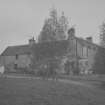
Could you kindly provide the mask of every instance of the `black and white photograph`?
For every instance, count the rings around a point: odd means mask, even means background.
[[[0,0],[0,105],[105,105],[105,0]]]

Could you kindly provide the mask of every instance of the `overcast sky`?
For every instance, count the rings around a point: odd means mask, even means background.
[[[64,11],[66,16],[68,17],[71,26],[72,25],[76,25],[76,36],[86,37],[87,36],[91,36],[93,37],[95,42],[98,42],[99,28],[99,27],[101,24],[105,19],[105,0],[0,0],[0,53],[8,46],[13,45],[24,44],[28,43],[28,39],[32,36],[37,36],[39,33],[43,25],[45,19],[48,17],[49,13],[49,9],[53,7],[57,8],[58,12]]]

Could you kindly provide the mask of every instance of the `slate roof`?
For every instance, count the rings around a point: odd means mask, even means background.
[[[1,55],[2,56],[13,56],[19,54],[25,54],[30,53],[31,49],[30,49],[29,45],[22,45],[18,46],[11,46],[7,47]]]
[[[74,38],[81,44],[85,46],[89,46],[96,47],[102,47],[92,42],[90,42],[82,38],[76,37]]]
[[[66,54],[67,50],[69,46],[69,41],[67,40],[62,40],[60,41],[55,41],[49,42],[37,43],[32,46],[28,45],[30,44],[25,45],[15,46],[11,46],[7,47],[1,55],[2,56],[14,56],[18,54],[18,55],[23,54],[28,54],[33,53],[36,57],[37,60],[41,59],[45,59],[46,57],[48,58],[50,57],[61,56],[65,54]],[[88,41],[81,38],[75,37],[79,43],[86,45],[84,46],[91,45],[94,47],[101,47],[93,43],[88,42]]]
[[[5,49],[7,50],[3,50],[5,51],[0,55],[3,56],[14,56],[18,54],[18,55],[23,54],[28,54],[33,53],[36,57],[38,59],[43,59],[47,57],[61,56],[62,55],[66,53],[68,46],[68,42],[67,40],[63,40],[61,41],[57,41],[47,42],[34,44],[33,46],[27,45],[14,46],[10,46]]]

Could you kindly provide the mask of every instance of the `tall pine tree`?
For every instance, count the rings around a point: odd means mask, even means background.
[[[95,61],[93,67],[93,72],[96,74],[105,74],[105,49],[101,47],[100,46],[97,50],[94,61]]]
[[[50,14],[48,15],[50,15],[48,19],[45,20],[44,25],[41,32],[40,33],[39,37],[38,38],[38,42],[54,41],[58,40],[62,40],[66,39],[67,35],[66,32],[67,34],[68,25],[68,21],[66,17],[65,17],[63,12],[60,18],[59,15],[58,17],[57,10],[53,8],[50,12]]]
[[[103,22],[100,28],[100,45],[105,48],[105,22]]]
[[[93,68],[93,72],[96,74],[105,74],[105,22],[101,25],[100,32],[100,47],[98,47],[94,60]]]

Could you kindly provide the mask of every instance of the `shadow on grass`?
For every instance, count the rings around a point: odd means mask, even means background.
[[[99,87],[100,89],[105,90],[105,81],[102,81]]]

